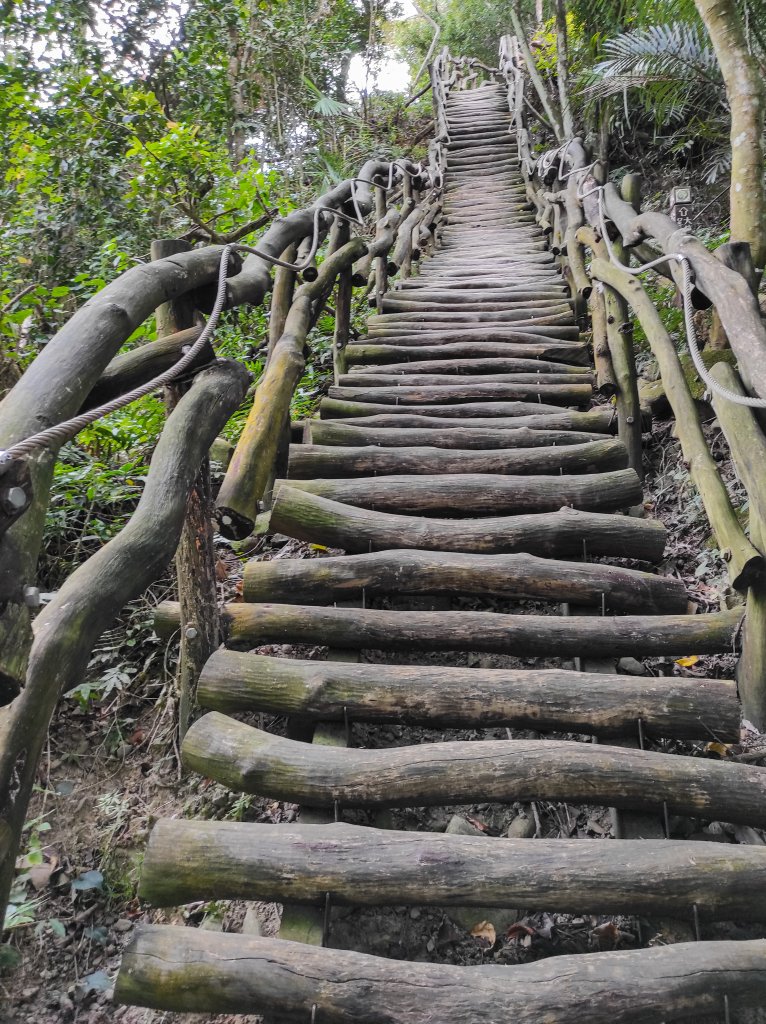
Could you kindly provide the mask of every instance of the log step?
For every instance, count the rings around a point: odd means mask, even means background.
[[[613,409],[567,410],[557,406],[531,402],[469,402],[457,405],[434,405],[420,406],[416,409],[398,404],[391,405],[337,398],[323,398],[319,408],[320,418],[353,418],[373,416],[400,417],[410,417],[409,425],[426,425],[412,421],[415,416],[445,419],[465,418],[471,421],[484,420],[481,425],[502,426],[498,419],[523,418],[519,426],[533,426],[531,420],[543,427],[549,425],[563,429],[595,430],[607,433],[615,433],[615,417]],[[647,415],[647,424],[651,421]]]
[[[507,342],[478,341],[474,342],[447,342],[443,344],[428,344],[416,345],[387,343],[379,345],[370,344],[364,340],[350,343],[347,348],[349,366],[401,365],[400,360],[422,364],[432,362],[448,366],[458,359],[467,372],[473,372],[474,366],[492,368],[517,366],[525,360],[543,362],[553,360],[553,365],[561,368],[572,365],[577,369],[584,369],[588,358],[586,343],[572,342],[545,342],[538,339],[527,343],[516,342],[510,350]]]
[[[528,554],[483,555],[403,550],[389,550],[385,552],[309,559],[252,560],[245,566],[243,592],[244,601],[313,604],[331,604],[340,600],[356,600],[383,594],[408,595],[429,594],[491,596],[517,600],[546,600],[596,606],[615,613],[674,614],[687,612],[687,599],[683,581],[617,566],[539,558]]]
[[[329,388],[328,397],[343,401],[415,406],[435,404],[462,403],[473,403],[483,401],[532,403],[536,401],[562,405],[585,405],[593,396],[593,385],[568,383],[558,384],[540,384],[534,381],[526,383],[482,383],[474,382],[456,383],[452,380],[442,385],[412,385],[398,383],[390,387],[350,386]]]
[[[582,444],[514,449],[497,447],[486,451],[478,449],[446,449],[435,446],[395,447],[376,445],[354,447],[305,444],[293,446],[289,454],[288,475],[289,479],[335,478],[399,474],[421,475],[467,473],[514,475],[592,474],[628,468],[628,454],[623,442],[609,438]],[[495,436],[495,443],[502,440],[502,435]]]
[[[223,606],[221,627],[228,644],[235,647],[276,643],[324,645],[349,650],[420,650],[467,651],[525,657],[561,657],[684,656],[733,651],[744,614],[742,608],[700,615],[567,616],[533,615],[464,611],[433,612],[357,609],[269,603],[256,604],[234,603]],[[159,635],[167,638],[177,630],[180,619],[177,602],[162,602],[155,610],[154,628]]]
[[[209,712],[191,726],[182,743],[183,765],[234,790],[312,806],[332,807],[336,801],[346,807],[374,808],[546,800],[604,806],[662,814],[665,804],[670,814],[766,827],[766,769],[742,764],[564,740],[496,740],[439,742],[375,750],[320,747],[279,737],[216,712]]]
[[[403,417],[385,418],[385,422],[379,425],[375,416],[358,426],[350,421],[307,421],[303,430],[303,440],[306,445],[349,447],[376,446],[390,448],[430,448],[489,451],[503,448],[510,458],[522,459],[521,451],[532,449],[539,453],[548,447],[572,446],[580,450],[605,440],[605,434],[593,430],[589,432],[563,429],[544,429],[506,426],[504,421],[493,429],[486,426],[463,425],[466,421],[435,420],[425,417]],[[410,419],[423,426],[406,426]]]
[[[290,480],[289,486],[337,501],[379,511],[430,515],[467,516],[525,513],[555,512],[565,506],[584,511],[611,511],[628,508],[642,501],[642,484],[633,468],[585,475],[549,476],[507,476],[461,473],[433,476],[388,475],[373,478]],[[275,493],[287,481],[277,480],[274,485]]]
[[[143,866],[139,896],[155,906],[172,906],[209,899],[264,900],[323,905],[328,891],[333,905],[527,907],[560,913],[609,914],[641,913],[691,919],[694,904],[702,920],[766,921],[766,847],[658,840],[532,840],[383,830],[339,823],[324,825],[281,825],[163,819],[154,826]]]
[[[284,485],[276,490],[271,515],[271,530],[306,541],[341,548],[348,552],[363,552],[401,548],[417,548],[426,550],[471,552],[492,554],[525,552],[546,557],[571,558],[610,556],[657,563],[665,550],[666,532],[660,521],[582,512],[566,507],[554,513],[473,519],[441,519],[377,512],[347,504]]]
[[[207,661],[199,681],[198,699],[202,707],[228,714],[236,712],[265,712],[312,720],[340,722],[403,723],[434,728],[476,728],[505,727],[589,734],[605,738],[637,734],[639,718],[646,737],[685,739],[707,739],[711,725],[722,743],[738,740],[740,716],[735,684],[729,680],[621,675],[548,669],[508,670],[419,665],[408,666],[287,659],[220,649]]]
[[[699,1019],[714,1010],[721,1014],[725,996],[733,1008],[761,1007],[766,989],[766,940],[685,943],[642,950],[559,956],[525,965],[468,967],[403,961],[273,939],[166,925],[141,928],[126,952],[116,988],[116,1001],[153,1008],[191,1012],[260,1014],[283,1024],[304,1024],[312,1019],[347,1024],[448,1024],[515,1022],[519,1024],[581,1024],[585,1006],[590,1024],[645,1024],[649,1021]]]

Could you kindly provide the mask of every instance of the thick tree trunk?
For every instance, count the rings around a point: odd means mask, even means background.
[[[749,242],[755,267],[762,271],[766,257],[766,196],[764,182],[764,163],[763,140],[765,99],[762,69],[748,47],[739,9],[734,0],[695,0],[695,4],[709,34],[724,80],[731,116],[730,134],[732,157],[730,196],[730,225],[732,241]]]
[[[224,712],[265,712],[315,720],[407,723],[433,728],[488,728],[496,726],[597,735],[603,737],[637,734],[637,720],[641,719],[646,736],[686,739],[706,738],[708,723],[713,723],[716,736],[723,742],[735,742],[739,735],[740,714],[735,685],[732,681],[681,677],[640,677],[549,669],[508,670],[417,665],[347,664],[277,658],[220,649],[208,661],[199,683],[199,702],[203,707]]]

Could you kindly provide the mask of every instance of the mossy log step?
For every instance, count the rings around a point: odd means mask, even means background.
[[[383,362],[379,365],[370,366],[363,364],[356,365],[356,354],[353,349],[349,349],[350,373],[379,376],[383,378],[393,375],[425,374],[439,376],[475,375],[520,373],[565,375],[571,380],[582,383],[582,378],[590,378],[592,374],[588,368],[542,359],[508,356],[489,358],[474,358],[428,359],[428,351],[415,349],[422,358],[397,362]]]
[[[537,315],[559,314],[564,311],[564,307],[570,305],[571,300],[565,300],[561,295],[524,301],[515,301],[511,299],[483,298],[479,297],[468,299],[464,296],[458,308],[453,304],[429,300],[424,296],[400,297],[390,294],[382,300],[383,313],[449,313],[456,310],[464,314],[468,312],[482,313],[489,312],[505,313],[512,311],[518,313],[520,317],[531,318]]]
[[[232,647],[265,645],[270,643],[317,644],[349,650],[423,650],[468,651],[526,657],[561,657],[682,656],[733,651],[744,612],[738,609],[700,615],[550,616],[464,611],[432,612],[333,608],[304,605],[231,603],[222,608],[222,629],[227,643]],[[179,619],[177,602],[162,602],[155,610],[154,625],[159,636],[167,637],[177,630]]]
[[[471,519],[436,519],[377,512],[346,504],[283,485],[275,493],[270,522],[271,530],[302,540],[340,548],[352,553],[402,548],[494,554],[523,552],[555,558],[576,558],[599,556],[629,558],[654,563],[659,561],[665,549],[666,531],[660,521],[577,511],[568,507],[552,513]]]
[[[289,486],[345,503],[380,511],[413,514],[443,514],[461,517],[502,514],[556,512],[563,506],[585,511],[611,511],[628,508],[642,501],[641,482],[632,468],[601,473],[559,476],[508,476],[460,473],[440,476],[418,476],[394,475],[344,480],[340,479],[289,480]],[[275,494],[287,481],[278,479],[274,485]]]
[[[683,581],[618,566],[547,559],[525,554],[482,555],[411,550],[391,550],[380,553],[355,554],[315,559],[252,560],[245,566],[243,596],[247,602],[273,601],[286,603],[325,604],[386,594],[405,595],[428,594],[494,596],[516,599],[561,601],[579,605],[599,605],[611,612],[632,612],[648,614],[686,613],[687,598]]]
[[[442,385],[407,385],[397,384],[387,387],[361,386],[331,387],[328,393],[329,397],[349,402],[374,402],[380,404],[407,405],[414,406],[421,405],[487,401],[517,402],[530,403],[537,401],[560,405],[584,405],[593,397],[592,384],[541,384],[534,381],[530,383],[446,383]]]
[[[398,474],[419,475],[467,473],[514,475],[590,474],[628,468],[628,455],[624,444],[618,439],[608,438],[580,445],[550,446],[539,448],[501,448],[496,444],[488,450],[473,449],[463,450],[431,446],[395,447],[372,445],[357,447],[327,446],[315,444],[301,444],[291,448],[288,461],[288,475],[289,479],[336,478]]]
[[[360,372],[352,372],[339,375],[339,384],[343,387],[378,387],[382,388],[405,387],[453,387],[463,382],[474,386],[489,385],[527,385],[532,384],[544,386],[557,385],[577,386],[592,385],[593,379],[591,373],[567,374],[534,372],[462,375],[457,372],[445,374],[441,373],[419,373],[416,368],[411,368],[407,375]]]
[[[609,914],[651,914],[691,919],[694,904],[701,919],[766,921],[766,847],[660,840],[505,839],[378,829],[340,823],[324,825],[282,825],[165,819],[154,825],[142,869],[139,896],[155,906],[175,906],[198,900],[223,899],[295,902],[322,906],[328,891],[334,905],[390,906],[395,905],[526,907],[562,913]]]
[[[342,421],[306,421],[303,440],[307,444],[347,446],[383,446],[388,448],[415,447],[423,446],[448,450],[539,449],[545,447],[586,446],[604,439],[604,433],[556,429],[534,429],[526,427],[484,427],[464,426],[466,421],[459,421],[459,427],[451,421],[428,420],[432,426],[404,428],[389,425],[378,427],[373,424],[359,426]]]
[[[115,1001],[162,1010],[219,1013],[260,1014],[280,1024],[307,1024],[314,1011],[317,1024],[328,1020],[338,1024],[448,1024],[582,1024],[584,1006],[589,1024],[642,1024],[663,1020],[697,1020],[711,1013],[722,1016],[725,996],[734,1015],[743,1008],[762,1006],[766,993],[766,940],[685,943],[640,950],[558,956],[524,965],[468,967],[396,960],[266,938],[170,926],[141,927],[124,956],[115,994]]]
[[[499,740],[426,743],[387,749],[331,748],[296,742],[266,732],[212,711],[192,724],[181,746],[184,766],[237,792],[244,792],[300,804],[373,808],[465,804],[497,800],[505,802],[545,800],[662,813],[665,803],[670,814],[766,827],[766,769],[743,764],[565,740]]]
[[[578,325],[557,325],[553,327],[530,323],[524,325],[514,324],[462,324],[454,325],[439,323],[427,327],[422,324],[405,324],[382,326],[369,332],[366,343],[380,345],[398,344],[410,346],[431,346],[438,343],[443,344],[482,342],[505,343],[512,346],[516,344],[580,344],[580,331]]]
[[[585,411],[566,410],[558,406],[532,402],[476,402],[454,405],[435,405],[412,407],[327,398],[320,401],[319,412],[321,419],[366,419],[380,416],[369,426],[453,426],[452,422],[424,422],[425,419],[446,421],[463,420],[465,426],[526,426],[545,429],[573,429],[615,434],[616,420],[612,409],[593,409]],[[510,420],[520,421],[511,425]],[[652,422],[648,416],[646,422]]]
[[[404,344],[371,344],[365,338],[358,342],[349,344],[346,348],[349,366],[399,364],[403,359],[413,363],[460,360],[469,365],[474,361],[477,365],[488,364],[498,360],[509,365],[532,361],[555,361],[551,365],[571,365],[582,370],[588,366],[588,355],[585,343],[573,342],[538,342],[514,343],[511,348],[508,342],[479,341],[471,342],[452,342],[417,345]]]
[[[338,722],[403,723],[434,728],[506,727],[588,734],[603,737],[637,735],[640,718],[645,736],[684,739],[706,739],[713,732],[723,742],[736,742],[739,736],[740,710],[734,681],[698,678],[635,676],[547,669],[503,670],[422,665],[410,666],[286,659],[220,649],[207,662],[200,677],[197,695],[201,707],[222,712],[265,712],[303,719]]]

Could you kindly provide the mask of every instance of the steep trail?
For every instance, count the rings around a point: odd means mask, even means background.
[[[302,805],[297,825],[164,820],[154,829],[143,870],[142,895],[159,906],[201,899],[269,900],[286,903],[280,940],[159,927],[143,931],[126,955],[116,994],[124,1002],[196,1012],[264,1012],[269,1020],[378,1022],[579,1021],[585,1004],[593,1021],[679,1019],[721,1010],[725,999],[766,992],[763,942],[688,943],[662,949],[561,957],[543,964],[477,969],[393,961],[330,949],[333,906],[531,907],[552,912],[668,915],[690,920],[766,920],[766,849],[665,839],[670,815],[766,826],[766,778],[759,768],[666,752],[657,740],[736,739],[740,710],[733,681],[626,675],[617,670],[617,658],[728,652],[739,627],[741,611],[689,615],[683,585],[656,572],[666,542],[663,525],[642,515],[642,484],[616,431],[612,409],[594,403],[593,376],[565,283],[525,200],[503,89],[489,85],[448,98],[450,137],[441,245],[415,276],[387,293],[365,336],[348,346],[348,367],[289,454],[288,479],[275,482],[271,529],[295,538],[345,550],[342,556],[250,562],[245,571],[244,602],[226,608],[227,647],[214,654],[200,680],[199,703],[210,710],[189,729],[182,750],[185,765],[232,788]],[[503,838],[375,828],[342,822],[345,809],[472,804],[547,800],[613,808],[617,840]],[[541,738],[457,739],[361,749],[357,723],[371,729],[386,723],[428,729],[535,729]],[[329,660],[278,659],[244,651],[270,643],[326,644]],[[234,718],[255,712],[287,715],[293,725],[286,738]],[[468,667],[450,652],[486,652],[516,667]],[[423,651],[440,652],[442,663],[423,664]],[[468,595],[479,609],[454,609]],[[382,651],[375,664],[358,657]]]

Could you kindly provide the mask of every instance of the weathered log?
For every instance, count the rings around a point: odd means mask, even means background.
[[[619,228],[626,246],[634,245],[648,238],[655,238],[664,253],[681,253],[688,258],[694,272],[696,286],[715,306],[731,346],[738,358],[748,388],[761,397],[766,397],[766,329],[763,323],[757,301],[745,277],[721,263],[700,241],[662,213],[648,212],[637,215],[630,205],[622,200],[613,185],[609,184],[604,189],[604,202],[607,214]]]
[[[510,1020],[522,1024],[580,1024],[585,1005],[591,1024],[649,1024],[664,1019],[699,1019],[709,1013],[721,1015],[725,996],[733,1010],[761,1006],[766,988],[766,940],[682,943],[641,950],[558,956],[525,965],[466,967],[394,960],[273,939],[168,926],[142,927],[124,957],[116,988],[116,1001],[161,1009],[216,1013],[259,1013],[281,1024],[303,1024],[316,1008],[316,1018],[342,1024],[380,1024],[383,1006],[386,1024],[466,1024],[498,1024]]]
[[[263,496],[276,456],[288,417],[292,395],[305,366],[303,348],[312,320],[313,303],[344,268],[348,267],[366,248],[362,240],[357,237],[326,258],[315,281],[300,286],[286,319],[284,333],[272,352],[265,373],[258,386],[254,402],[217,498],[218,516],[221,530],[225,535],[241,539],[252,531],[257,513],[257,503]]]
[[[320,604],[384,594],[490,595],[511,598],[562,601],[582,605],[602,605],[612,612],[670,613],[687,611],[687,597],[681,580],[620,567],[545,559],[526,554],[484,555],[393,550],[381,554],[373,553],[314,559],[285,559],[249,562],[245,567],[243,596],[247,602],[267,601],[308,604]]]
[[[328,499],[284,485],[276,493],[271,515],[271,529],[296,538],[356,552],[401,548],[488,553],[526,552],[537,555],[564,558],[603,556],[631,558],[656,563],[662,556],[667,534],[660,521],[577,511],[568,507],[546,514],[473,519],[455,519],[443,520],[374,512]]]
[[[766,439],[753,409],[737,404],[714,392],[712,402],[720,424],[730,448],[737,474],[746,487],[750,506],[750,536],[759,551],[764,552],[766,539],[766,484],[763,474],[766,463]],[[762,576],[752,581],[748,590],[742,656],[737,667],[737,679],[743,705],[743,716],[760,729],[766,728],[766,582]],[[711,375],[724,387],[736,394],[745,394],[738,374],[728,364],[721,362],[711,367]]]
[[[589,298],[589,305],[592,329],[593,356],[596,373],[596,390],[600,395],[609,398],[616,394],[618,389],[615,373],[608,344],[606,312],[604,294],[604,285],[598,281]]]
[[[546,800],[662,812],[666,803],[669,813],[763,827],[766,823],[766,769],[743,764],[563,740],[500,740],[439,742],[384,749],[321,748],[270,734],[217,712],[211,712],[194,722],[181,747],[185,766],[238,792],[256,793],[275,799],[318,806],[332,806],[336,800],[345,807],[428,806],[498,800],[505,802]]]
[[[373,446],[355,447],[326,446],[307,444],[293,447],[289,456],[288,475],[289,479],[344,478],[382,474],[405,474],[418,475],[470,473],[517,475],[589,474],[627,468],[627,454],[621,440],[607,438],[585,444],[514,449],[500,447],[488,451],[447,449],[436,446],[404,447]]]
[[[554,374],[567,377],[575,382],[589,382],[591,372],[588,368],[540,359],[509,356],[507,349],[501,358],[465,358],[453,354],[453,359],[427,359],[429,353],[416,348],[419,359],[387,363],[383,359],[379,365],[357,364],[355,354],[350,361],[349,373],[386,377],[393,375],[427,374],[436,376],[475,375],[520,373],[533,374]]]
[[[616,428],[614,410],[598,408],[585,411],[574,411],[551,405],[519,402],[478,402],[449,406],[421,406],[416,409],[369,402],[353,402],[339,399],[325,398],[320,402],[320,419],[339,418],[362,421],[362,417],[375,417],[369,424],[377,426],[394,425],[395,419],[404,426],[442,426],[455,425],[455,420],[462,420],[467,426],[508,426],[513,419],[519,426],[581,430],[614,433]]]
[[[231,646],[288,643],[323,644],[349,650],[453,650],[508,654],[520,657],[556,656],[659,656],[718,653],[735,649],[744,613],[742,608],[702,615],[580,616],[513,615],[488,612],[406,612],[277,604],[232,604],[224,605],[222,622],[226,640]],[[178,626],[178,605],[174,602],[161,602],[155,614],[155,632],[164,637]]]
[[[324,825],[281,825],[162,819],[154,826],[142,868],[139,895],[155,906],[175,906],[196,900],[235,899],[323,904],[328,890],[335,905],[528,906],[560,913],[657,914],[687,917],[695,904],[702,919],[766,921],[766,848],[708,843],[628,840],[623,843],[574,839],[508,839],[374,829],[340,823]],[[643,884],[650,875],[652,886]]]
[[[402,475],[344,480],[290,480],[288,485],[340,502],[359,505],[373,510],[411,514],[441,514],[459,516],[546,512],[558,511],[565,504],[582,511],[611,511],[628,508],[642,500],[642,488],[635,471],[626,469],[578,476],[507,476],[457,473],[447,476],[410,476]],[[275,492],[287,482],[275,481]]]
[[[12,703],[0,711],[0,914],[4,909],[15,870],[15,859],[29,799],[36,780],[39,758],[46,742],[48,722],[61,693],[82,681],[94,642],[125,604],[139,595],[156,577],[173,555],[180,534],[188,497],[200,464],[216,434],[244,398],[249,376],[241,364],[221,362],[197,375],[189,391],[170,415],[158,442],[140,503],[126,527],[70,576],[54,598],[38,615],[25,688]]]
[[[433,324],[394,324],[367,331],[370,343],[381,344],[404,343],[409,346],[430,345],[440,343],[481,341],[535,343],[544,342],[558,344],[564,340],[577,345],[580,333],[577,325],[558,325],[554,327],[529,322],[522,325],[514,324],[492,323],[482,325],[441,323]]]
[[[449,383],[442,385],[395,385],[391,387],[330,387],[328,397],[351,402],[368,402],[380,404],[405,405],[422,405],[478,402],[483,400],[528,403],[537,401],[560,405],[584,405],[592,399],[593,391],[591,384],[540,384],[534,382],[526,384],[500,383]]]
[[[599,433],[549,429],[533,429],[526,427],[502,429],[479,428],[449,425],[452,421],[435,421],[446,425],[444,429],[416,427],[409,428],[356,426],[346,421],[309,420],[305,429],[305,442],[325,445],[378,445],[390,448],[420,446],[445,449],[525,449],[546,446],[579,446],[603,440],[605,435]]]
[[[201,327],[192,327],[168,335],[117,357],[107,366],[83,404],[82,411],[104,404],[114,398],[123,395],[158,376],[181,359],[184,348],[193,345],[201,332]],[[211,362],[215,357],[212,345],[207,344],[189,369],[195,370]]]
[[[587,349],[584,343],[561,341],[546,341],[538,339],[527,343],[516,342],[510,349],[508,343],[478,340],[473,342],[447,342],[443,344],[418,345],[402,344],[371,344],[365,341],[350,344],[348,350],[349,365],[397,364],[400,360],[418,361],[437,360],[486,360],[498,358],[505,360],[513,359],[556,360],[561,362],[557,365],[573,364],[584,368],[587,364]]]
[[[591,386],[594,381],[589,371],[575,375],[568,373],[544,373],[540,371],[522,372],[502,372],[482,374],[460,374],[457,369],[450,373],[419,372],[417,367],[411,367],[406,374],[388,374],[383,371],[371,372],[364,370],[355,370],[345,374],[338,381],[339,385],[345,388],[362,387],[366,388],[423,387],[453,387],[464,383],[472,386],[493,385],[533,385],[540,390],[542,386],[557,385]]]
[[[208,661],[199,683],[199,699],[201,706],[226,713],[243,711],[264,712],[316,720],[407,723],[435,728],[505,727],[590,734],[606,737],[636,735],[639,718],[646,736],[685,739],[704,739],[712,729],[722,742],[735,742],[739,735],[740,713],[735,684],[728,680],[674,677],[626,676],[609,673],[530,669],[518,670],[367,664],[345,664],[326,661],[301,661],[219,649]]]
[[[697,411],[675,348],[653,304],[639,282],[603,259],[594,259],[591,266],[593,276],[609,284],[623,295],[633,308],[644,329],[651,348],[658,361],[667,396],[675,415],[677,432],[684,456],[689,465],[689,472],[703,500],[708,518],[722,552],[727,553],[730,579],[735,588],[744,589],[764,571],[763,557],[747,539],[738,521],[701,428]]]

